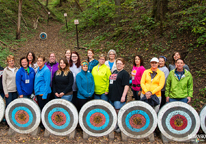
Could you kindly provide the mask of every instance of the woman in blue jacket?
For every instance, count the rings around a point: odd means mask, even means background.
[[[81,65],[82,69],[80,73],[77,74],[76,79],[77,86],[78,90],[77,95],[78,101],[77,101],[78,103],[77,108],[79,112],[81,108],[86,102],[87,102],[92,99],[92,97],[94,93],[94,80],[92,75],[89,71],[88,73],[88,65],[89,65],[87,61],[82,61]]]
[[[88,57],[88,60],[87,60],[89,63],[88,68],[88,72],[90,72],[91,73],[93,68],[100,63],[95,59],[94,58],[94,51],[91,49],[90,48],[87,52],[89,53],[87,53]]]
[[[29,62],[27,58],[26,57],[22,57],[20,60],[20,64],[21,68],[17,71],[16,76],[16,81],[17,91],[19,95],[20,98],[30,98],[30,97],[34,90],[34,86],[35,72],[33,68],[29,67]]]
[[[41,56],[39,56],[37,60],[37,63],[39,67],[38,66],[37,72],[35,78],[34,89],[36,97],[37,95],[37,99],[40,109],[42,110],[44,106],[48,102],[49,98],[49,95],[51,92],[50,84],[51,80],[50,78],[51,74],[50,70],[48,68],[45,64],[45,57]]]

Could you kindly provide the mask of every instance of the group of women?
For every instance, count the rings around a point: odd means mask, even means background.
[[[143,57],[139,55],[134,56],[133,67],[131,73],[131,78],[129,73],[125,70],[125,60],[122,58],[117,58],[116,50],[110,50],[107,55],[108,59],[106,62],[106,57],[104,54],[100,54],[97,61],[94,58],[94,51],[90,49],[87,52],[87,60],[80,61],[80,57],[78,53],[70,50],[66,50],[64,58],[61,58],[57,63],[55,53],[49,53],[49,62],[46,62],[44,56],[38,56],[36,61],[35,56],[33,52],[28,52],[28,54],[20,59],[20,69],[14,66],[15,61],[14,56],[10,55],[7,58],[8,65],[3,72],[3,88],[6,100],[6,107],[13,100],[19,97],[29,98],[34,93],[36,97],[41,110],[49,100],[61,98],[72,102],[80,112],[81,107],[87,102],[92,99],[101,99],[110,102],[115,108],[117,113],[122,106],[127,102],[127,93],[129,89],[129,85],[132,84],[132,89],[135,100],[147,99],[152,97],[154,94],[158,99],[159,103],[153,105],[156,112],[158,112],[160,105],[164,105],[166,101],[164,95],[165,91],[164,87],[169,71],[165,64],[167,60],[165,56],[160,56],[159,59],[153,57],[150,62],[151,68],[147,70],[144,67]],[[176,52],[172,57],[174,62],[180,58],[180,53]],[[175,69],[174,63],[168,66],[170,70]],[[185,69],[189,69],[187,65],[185,65]]]

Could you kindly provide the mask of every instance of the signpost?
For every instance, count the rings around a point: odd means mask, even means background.
[[[78,34],[78,30],[77,25],[79,24],[79,20],[74,20],[74,24],[76,25],[76,31],[77,43],[77,48],[79,49]]]
[[[66,19],[67,16],[67,13],[64,13],[65,20],[66,22],[66,27],[68,31],[67,21],[67,17]]]

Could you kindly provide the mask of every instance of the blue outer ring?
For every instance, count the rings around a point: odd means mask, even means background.
[[[16,107],[12,112],[12,120],[16,126],[17,125],[19,127],[27,127],[32,123],[33,119],[33,115],[31,111],[27,108],[22,106],[18,107]],[[20,110],[24,110],[23,111],[27,112],[27,113],[29,116],[29,121],[25,124],[21,124],[17,122],[15,118],[15,114],[18,113],[16,112]]]
[[[108,114],[105,110],[101,109],[94,109],[92,110],[87,114],[86,119],[87,124],[91,129],[96,130],[96,131],[105,129],[108,125],[110,120],[110,118]],[[92,125],[90,121],[90,117],[93,115],[91,114],[98,113],[96,112],[101,113],[105,116],[106,122],[105,120],[105,124],[100,127],[96,127]]]
[[[56,129],[64,129],[69,125],[70,121],[70,116],[68,112],[64,109],[59,107],[55,107],[57,108],[53,108],[48,114],[48,121],[51,126]],[[65,114],[66,118],[66,123],[64,125],[60,126],[54,124],[51,117],[53,116],[51,115],[55,112],[61,112]]]
[[[140,132],[146,130],[148,127],[150,123],[150,119],[147,113],[141,110],[134,110],[129,113],[128,114],[125,119],[126,126],[132,131],[136,132]],[[130,118],[135,114],[140,114],[144,116],[146,120],[146,122],[144,126],[142,128],[138,129],[132,127],[129,122]]]

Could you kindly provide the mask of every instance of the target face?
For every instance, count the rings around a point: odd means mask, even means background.
[[[5,116],[8,124],[12,129],[19,133],[30,133],[32,132],[39,126],[40,122],[40,110],[37,104],[31,100],[27,98],[18,98],[20,99],[16,99],[10,103],[7,107]]]
[[[118,124],[120,129],[126,136],[139,139],[147,137],[154,131],[157,125],[157,116],[155,110],[148,104],[144,102],[140,101],[133,101],[124,105],[120,110],[118,114]]]
[[[68,135],[69,134],[74,131],[78,123],[78,113],[74,105],[70,102],[66,100],[62,99],[54,99],[46,104],[43,109],[42,112],[42,122],[46,129],[51,133],[55,135],[64,136]]]
[[[5,104],[4,100],[0,95],[0,123],[4,117],[5,111]]]
[[[204,105],[200,112],[200,118],[201,124],[200,122],[201,126],[201,127],[205,134],[206,134],[206,105]]]
[[[103,100],[92,100],[88,102],[81,108],[79,115],[79,123],[84,132],[86,132],[88,135],[98,137],[108,135],[113,131],[116,125],[117,121],[117,116],[115,110],[111,104]]]
[[[162,107],[158,114],[158,126],[162,134],[169,139],[177,141],[185,141],[195,137],[199,129],[200,125],[200,120],[198,115],[194,108],[187,104],[182,102],[170,102]]]
[[[41,32],[39,36],[40,38],[40,39],[44,40],[47,39],[47,34],[45,32]]]

